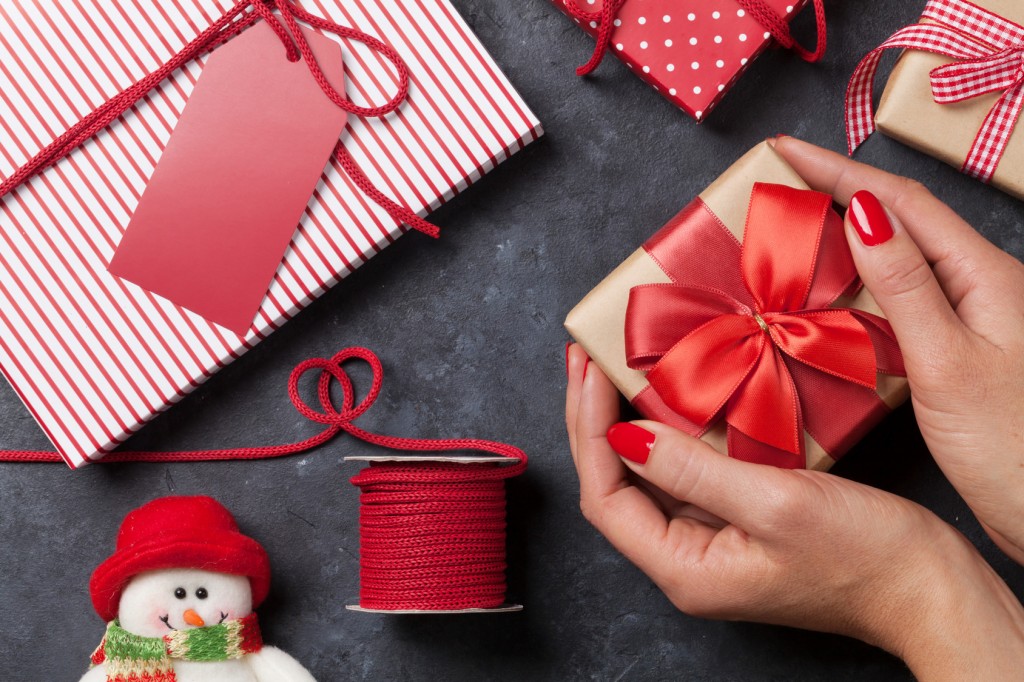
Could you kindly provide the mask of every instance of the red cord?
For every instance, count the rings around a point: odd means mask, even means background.
[[[293,4],[291,0],[240,0],[166,63],[105,102],[51,142],[0,184],[0,199],[36,175],[58,162],[121,116],[173,72],[184,64],[222,44],[262,18],[283,43],[289,61],[304,60],[311,74],[327,97],[336,105],[349,113],[362,117],[381,117],[393,112],[408,97],[409,81],[408,68],[395,50],[383,42],[360,31],[339,25],[311,14]],[[383,105],[375,107],[360,107],[347,100],[333,88],[322,71],[300,29],[297,20],[304,21],[323,31],[333,33],[342,38],[362,42],[389,60],[395,68],[398,80],[398,89],[394,97]],[[376,189],[339,142],[336,151],[342,166],[364,193],[397,221],[435,238],[439,236],[438,228],[392,200]],[[274,7],[280,12],[280,20],[273,12]]]
[[[403,438],[370,433],[352,423],[369,409],[379,395],[383,380],[383,369],[378,357],[367,348],[351,347],[339,352],[329,359],[319,358],[307,359],[294,368],[289,378],[288,389],[289,398],[299,412],[312,421],[326,425],[324,430],[309,438],[288,444],[227,449],[167,452],[153,451],[124,451],[110,453],[96,463],[139,462],[168,462],[269,459],[308,451],[329,441],[343,431],[363,441],[389,449],[420,452],[435,451],[474,450],[507,457],[517,463],[500,469],[502,479],[517,475],[525,469],[527,457],[521,450],[508,444],[476,439],[446,439],[436,440]],[[356,406],[353,385],[342,365],[351,359],[361,359],[369,364],[373,374],[372,385],[366,397]],[[62,462],[60,455],[52,451],[0,450],[0,461],[27,462]],[[299,379],[307,372],[315,369],[321,370],[317,386],[317,394],[322,412],[318,412],[309,407],[298,393]],[[341,409],[335,407],[330,395],[332,377],[342,389]],[[492,475],[472,474],[481,479],[490,479]]]
[[[373,464],[350,480],[361,489],[361,574],[360,605],[367,609],[432,611],[498,607],[505,601],[505,547],[506,509],[504,481],[525,471],[527,455],[512,445],[477,439],[413,439],[370,433],[352,423],[369,409],[380,394],[384,373],[379,358],[367,348],[346,348],[329,359],[307,359],[293,369],[288,382],[288,396],[298,411],[310,420],[327,426],[322,432],[308,439],[283,445],[213,450],[168,452],[114,452],[98,462],[167,462],[265,459],[303,452],[324,444],[343,431],[371,444],[395,450],[427,452],[476,450],[508,458],[510,465],[437,462],[415,463],[389,462]],[[353,386],[342,364],[355,358],[369,363],[373,376],[370,391],[357,406]],[[309,370],[321,370],[316,388],[321,411],[313,410],[298,393],[298,382]],[[45,451],[0,451],[0,461],[39,462],[61,462],[59,454]],[[340,409],[335,407],[330,396],[332,378],[339,384],[343,395]]]
[[[525,465],[525,458],[518,465],[502,466],[491,464],[428,463],[424,464],[374,463],[350,480],[361,489],[360,532],[360,606],[365,609],[434,611],[500,607],[505,602],[506,536],[506,504],[504,479],[519,474]]]
[[[826,18],[823,0],[813,0],[817,35],[817,45],[813,52],[798,44],[790,32],[788,22],[777,14],[764,0],[736,0],[756,20],[785,48],[795,51],[800,58],[810,63],[815,63],[823,59],[827,46],[827,29]]]
[[[816,24],[818,39],[816,48],[813,53],[797,43],[790,33],[788,22],[777,14],[764,0],[737,0],[738,4],[743,8],[775,38],[785,48],[794,50],[800,58],[811,63],[818,62],[824,56],[827,44],[826,39],[827,26],[823,0],[812,0],[815,8]],[[593,54],[588,62],[577,69],[577,76],[589,75],[600,65],[610,46],[614,29],[614,20],[626,0],[604,0],[600,9],[591,11],[581,9],[575,4],[578,0],[568,0],[565,4],[569,15],[581,22],[594,22],[598,24],[598,33]]]
[[[576,0],[570,0],[565,6],[569,8],[570,14],[581,21],[598,21],[599,30],[594,51],[589,61],[584,65],[577,68],[576,72],[577,76],[589,75],[600,65],[610,45],[614,26],[614,20],[619,10],[625,4],[625,0],[606,0],[599,11],[589,12],[581,10],[573,4]]]

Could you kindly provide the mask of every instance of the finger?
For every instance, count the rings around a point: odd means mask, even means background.
[[[665,545],[669,520],[654,500],[628,480],[628,470],[620,458],[609,446],[604,434],[619,417],[617,391],[601,370],[591,363],[582,387],[577,419],[577,467],[580,483],[580,506],[584,515],[616,548],[646,573],[661,572],[671,553]]]
[[[909,234],[918,244],[927,261],[935,267],[935,273],[955,308],[976,283],[974,273],[988,269],[989,265],[1000,258],[1000,251],[919,183],[852,160],[841,155],[790,137],[782,137],[775,142],[775,149],[813,189],[833,195],[839,204],[848,205],[853,195],[860,190],[869,190],[899,217]]]
[[[567,343],[566,348],[567,385],[566,398],[566,418],[573,460],[577,463],[576,432],[576,425],[584,378],[589,359],[579,344]],[[687,517],[701,521],[719,529],[726,524],[717,517],[688,503],[681,502],[639,476],[630,476],[627,480],[630,485],[638,486],[659,507],[663,514],[669,517]]]
[[[585,377],[580,380],[580,396],[575,424],[576,466],[580,481],[581,497],[596,498],[630,485],[627,479],[627,470],[616,455],[609,448],[603,434],[619,419],[618,391],[598,366],[589,362]]]
[[[699,568],[701,559],[724,525],[709,524],[689,515],[682,515],[669,519],[662,514],[653,501],[638,488],[631,486],[603,499],[593,508],[585,508],[585,514],[592,524],[615,548],[659,585],[691,583],[690,572]]]
[[[899,219],[884,207],[874,195],[862,190],[852,197],[846,216],[846,234],[857,269],[865,285],[889,320],[896,335],[911,373],[937,358],[945,358],[953,342],[965,332],[963,325],[951,306],[920,249],[907,233]]]
[[[692,504],[686,503],[680,506],[676,513],[677,518],[690,518],[705,524],[714,529],[721,529],[728,525],[726,521]]]
[[[721,529],[727,524],[724,520],[692,504],[678,500],[674,497],[630,470],[628,477],[629,482],[643,491],[650,498],[654,501],[665,515],[671,518],[687,518],[696,520],[714,528]]]
[[[581,347],[577,344],[566,344],[565,356],[567,381],[565,414],[567,431],[570,444],[570,449],[574,462],[576,459],[576,424],[580,398],[582,391],[583,379],[589,359]]]
[[[789,490],[791,481],[782,470],[768,466],[746,463],[723,455],[702,441],[663,424],[650,421],[639,421],[617,426],[608,436],[611,444],[630,469],[679,500],[687,502],[745,530],[758,527],[776,507],[774,503]]]

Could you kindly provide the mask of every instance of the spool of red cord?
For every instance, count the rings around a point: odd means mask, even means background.
[[[506,502],[505,479],[520,474],[525,466],[525,455],[511,447],[506,456],[478,458],[464,457],[403,458],[371,457],[350,459],[369,460],[372,464],[350,480],[361,490],[360,529],[360,605],[351,610],[393,613],[465,613],[515,611],[523,607],[506,603]]]

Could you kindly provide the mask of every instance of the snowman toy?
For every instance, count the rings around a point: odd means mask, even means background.
[[[81,682],[315,682],[310,673],[282,650],[263,645],[254,609],[265,599],[269,590],[270,570],[267,554],[258,542],[242,534],[230,512],[211,497],[160,497],[129,513],[120,527],[115,553],[100,565],[92,575],[90,590],[94,608],[108,624],[104,639],[91,657],[92,666]]]

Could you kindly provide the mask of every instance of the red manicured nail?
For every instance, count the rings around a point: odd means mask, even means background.
[[[655,440],[654,434],[636,425],[626,422],[620,422],[610,427],[607,433],[607,439],[612,448],[622,457],[640,464],[646,464]]]
[[[853,195],[850,202],[849,210],[850,221],[864,245],[871,247],[884,243],[893,237],[894,231],[888,216],[878,199],[870,192],[863,190]]]
[[[571,342],[566,342],[565,347],[565,359],[566,377],[568,380],[569,372],[569,353],[571,345]]]
[[[584,366],[583,375],[582,379],[585,380],[588,368],[590,363],[590,359],[588,357],[587,359]]]

